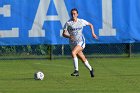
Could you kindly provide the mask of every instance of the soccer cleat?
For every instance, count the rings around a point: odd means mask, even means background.
[[[73,76],[79,76],[79,72],[76,70],[70,75]]]
[[[94,77],[94,71],[92,67],[92,70],[90,72],[91,77]]]

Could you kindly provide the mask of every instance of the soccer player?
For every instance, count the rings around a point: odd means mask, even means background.
[[[64,27],[63,30],[63,35],[65,38],[69,38],[69,42],[72,50],[72,55],[74,66],[74,72],[70,75],[73,76],[79,76],[78,67],[78,59],[79,57],[88,69],[89,69],[91,77],[94,77],[94,73],[93,69],[86,58],[82,51],[83,51],[83,50],[85,47],[85,39],[82,33],[83,27],[87,25],[90,26],[92,32],[92,36],[96,39],[98,39],[95,33],[94,34],[94,29],[92,24],[83,19],[79,19],[78,16],[78,10],[75,8],[71,10],[71,16],[72,18],[68,21],[66,22]]]

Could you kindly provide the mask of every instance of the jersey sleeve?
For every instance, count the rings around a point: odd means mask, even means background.
[[[84,26],[89,25],[89,22],[83,19],[81,20],[82,22],[83,27]]]

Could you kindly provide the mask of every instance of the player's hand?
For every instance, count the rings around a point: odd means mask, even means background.
[[[99,38],[95,35],[97,34],[92,34],[92,36],[96,39],[97,39]]]

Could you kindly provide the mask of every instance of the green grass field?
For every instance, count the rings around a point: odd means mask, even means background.
[[[90,65],[94,66],[95,72],[95,78],[91,78],[89,72],[82,63],[83,62],[79,62],[79,68],[80,76],[78,77],[71,77],[70,75],[72,71],[73,73],[73,64],[71,59],[60,59],[49,61],[51,60],[0,60],[0,93],[140,93],[140,58],[106,58],[98,59],[100,58],[97,58],[93,59],[89,59]],[[45,76],[44,80],[43,81],[35,80],[33,78],[34,72],[39,71],[39,70],[44,72]]]

